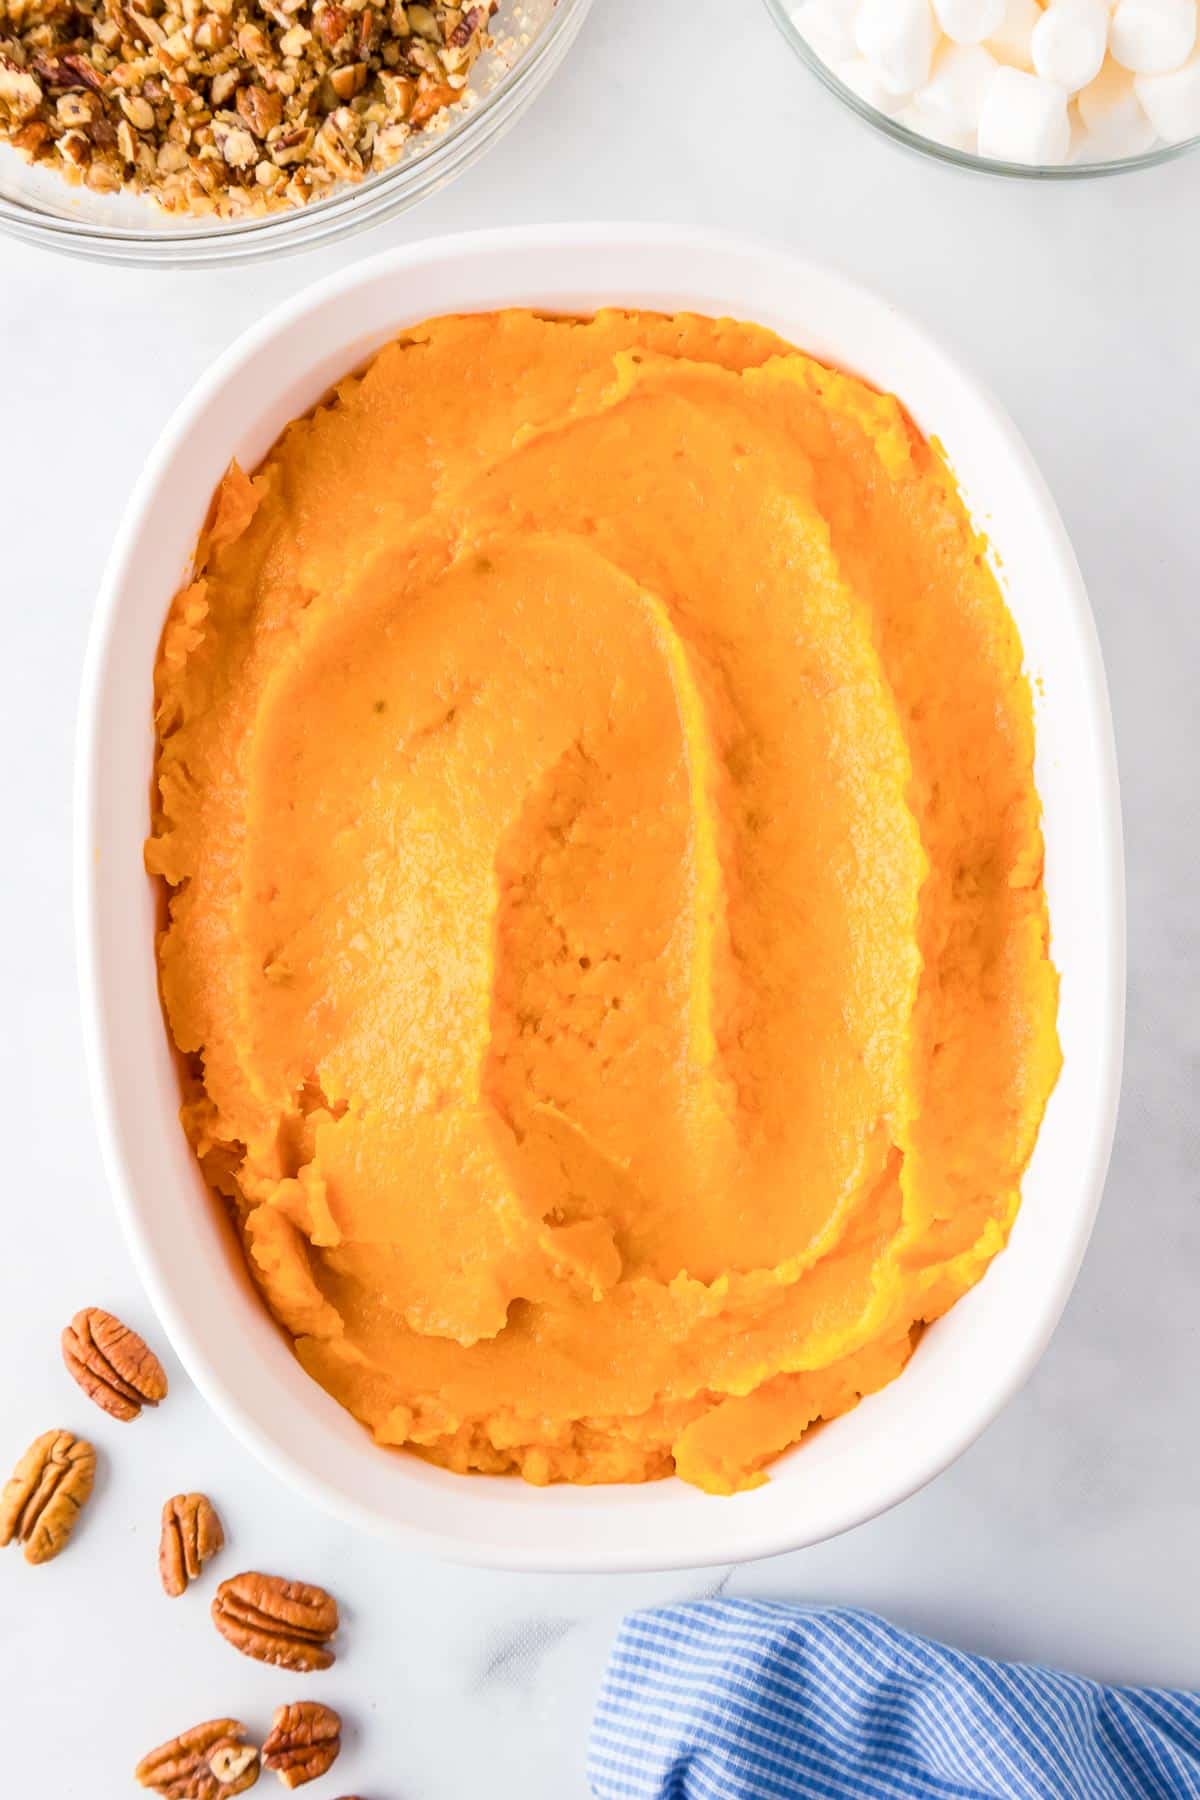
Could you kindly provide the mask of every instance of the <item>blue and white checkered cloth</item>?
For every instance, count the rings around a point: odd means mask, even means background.
[[[625,1620],[614,1646],[593,1723],[587,1770],[597,1800],[1200,1800],[1200,1696],[1162,1689],[1116,1688],[1044,1668],[991,1661],[910,1635],[865,1612],[720,1598],[636,1614]]]

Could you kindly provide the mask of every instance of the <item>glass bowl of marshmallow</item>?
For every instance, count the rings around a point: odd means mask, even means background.
[[[768,8],[802,60],[852,109],[896,141],[961,166],[1012,176],[1062,178],[1109,174],[1159,163],[1200,143],[1200,37],[1197,0],[767,0]]]

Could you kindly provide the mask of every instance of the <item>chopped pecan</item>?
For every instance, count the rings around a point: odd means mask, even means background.
[[[407,7],[407,17],[412,32],[432,42],[438,43],[442,42],[442,33],[440,25],[432,7],[414,0]]]
[[[349,38],[351,30],[351,17],[347,9],[335,2],[324,4],[319,0],[313,11],[313,28],[329,50],[333,50]]]
[[[93,152],[92,144],[84,132],[78,129],[70,129],[58,141],[59,152],[77,168],[84,168],[90,163]]]
[[[259,1750],[245,1743],[246,1729],[238,1720],[216,1719],[193,1727],[143,1757],[134,1771],[136,1781],[168,1800],[230,1800],[255,1785],[260,1771]]]
[[[382,33],[382,28],[377,14],[372,7],[367,6],[359,17],[358,30],[358,53],[361,58],[366,58],[378,48]]]
[[[154,109],[147,100],[140,96],[123,95],[120,98],[120,107],[130,125],[139,132],[147,132],[153,130],[155,123]]]
[[[67,1368],[84,1392],[110,1415],[124,1422],[138,1417],[143,1405],[154,1406],[167,1394],[167,1378],[159,1360],[138,1335],[107,1311],[93,1307],[78,1312],[62,1335],[62,1352]]]
[[[497,0],[266,0],[0,0],[0,137],[104,194],[123,186],[149,195],[169,211],[237,217],[306,203],[403,157],[414,133],[464,97],[471,67],[487,44],[487,24]],[[62,102],[94,102],[93,112]]]
[[[328,78],[334,94],[339,101],[350,101],[365,87],[367,75],[366,63],[358,62],[339,66],[332,70]]]
[[[468,44],[473,34],[482,23],[484,17],[483,8],[479,6],[471,6],[466,9],[458,23],[453,27],[446,43],[453,48],[463,48]]]
[[[257,63],[266,61],[270,54],[270,42],[260,26],[249,21],[239,29],[237,40],[238,50],[251,61]]]
[[[61,95],[56,102],[56,119],[69,130],[89,126],[96,116],[99,103],[91,92],[72,90]]]
[[[223,1547],[224,1537],[220,1520],[210,1501],[201,1493],[175,1495],[163,1505],[159,1553],[159,1571],[164,1590],[170,1597],[180,1596],[199,1575],[203,1566]]]
[[[258,84],[238,89],[236,103],[237,109],[249,131],[258,139],[265,139],[271,131],[282,122],[282,96],[277,92],[272,92]]]
[[[79,1513],[92,1492],[96,1461],[94,1446],[64,1429],[46,1431],[25,1452],[0,1496],[0,1547],[15,1541],[23,1543],[25,1559],[33,1565],[51,1560],[65,1548]]]
[[[447,84],[427,83],[423,77],[409,116],[413,126],[423,125],[438,112],[455,102],[459,97],[458,92]]]
[[[326,117],[314,141],[313,151],[339,179],[354,180],[362,179],[363,163],[356,146],[360,123],[358,117],[350,107],[340,106]]]
[[[327,1642],[337,1631],[339,1620],[337,1603],[322,1587],[247,1571],[220,1584],[212,1604],[212,1617],[219,1632],[240,1652],[255,1659],[292,1670],[308,1672],[326,1669],[336,1660]]]
[[[324,1775],[336,1760],[341,1746],[341,1721],[336,1711],[320,1703],[305,1701],[280,1706],[275,1712],[271,1731],[262,1748],[263,1766],[275,1770],[286,1788],[293,1789]]]
[[[223,128],[215,132],[216,141],[227,164],[234,169],[243,169],[252,165],[257,161],[258,153],[253,139],[249,132],[241,128],[227,130]]]
[[[31,116],[43,101],[43,91],[41,85],[33,75],[10,58],[0,55],[0,115],[6,114],[19,125]]]
[[[50,136],[50,128],[44,121],[33,120],[16,130],[12,138],[13,145],[31,159],[35,160]]]
[[[105,84],[102,75],[84,57],[74,54],[67,54],[60,57],[37,55],[31,60],[34,71],[45,86],[58,90],[89,89],[98,93],[103,92]]]
[[[272,147],[272,155],[275,163],[282,168],[301,161],[306,157],[312,144],[313,134],[309,128],[299,127],[284,133],[277,139]]]

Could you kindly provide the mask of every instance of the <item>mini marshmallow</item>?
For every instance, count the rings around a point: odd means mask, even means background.
[[[1187,61],[1195,44],[1197,29],[1196,0],[1119,0],[1112,17],[1110,29],[1110,48],[1116,61],[1136,75],[1160,75],[1178,69]]]
[[[1042,15],[1036,0],[1007,0],[1003,22],[986,40],[987,47],[999,62],[1026,70],[1032,70],[1032,35],[1034,27]]]
[[[918,136],[963,152],[975,152],[977,145],[977,135],[974,128],[965,129],[954,126],[942,115],[928,111],[915,99],[895,113],[896,120]]]
[[[902,101],[884,86],[873,66],[863,58],[857,57],[845,62],[834,65],[834,72],[846,87],[867,105],[886,115],[895,114]]]
[[[1109,56],[1095,79],[1076,96],[1075,106],[1086,135],[1079,160],[1114,160],[1143,153],[1152,147],[1157,135],[1142,108],[1135,90],[1135,79]]]
[[[974,141],[985,95],[998,67],[996,60],[981,44],[962,45],[948,44],[936,56],[930,81],[915,95],[915,104],[922,115],[936,123],[938,140],[945,142],[965,136]]]
[[[819,57],[830,65],[851,58],[855,55],[854,9],[838,0],[802,0],[790,11],[793,22]]]
[[[934,142],[994,159],[1038,165],[1136,158],[1162,143],[1200,137],[1200,0],[786,0],[793,22],[815,52],[860,103]],[[1177,69],[1160,68],[1169,55],[1182,57]]]
[[[935,27],[928,0],[862,0],[854,22],[858,52],[872,64],[881,82],[895,95],[909,94],[925,83],[929,75],[935,40]]]
[[[1139,76],[1133,81],[1137,96],[1152,126],[1169,143],[1179,143],[1200,134],[1200,51],[1180,68],[1164,75]]]
[[[979,154],[996,160],[1039,165],[1058,165],[1066,160],[1071,146],[1071,128],[1067,109],[1068,97],[1064,89],[1039,77],[1011,67],[999,67],[988,88],[979,120]]]
[[[1109,11],[1105,0],[1054,0],[1034,26],[1031,38],[1031,52],[1035,71],[1041,77],[1075,93],[1091,82],[1100,71],[1106,55],[1109,29]]]
[[[961,45],[979,44],[1001,28],[1005,13],[1005,0],[932,0],[933,9],[942,31],[952,42]]]

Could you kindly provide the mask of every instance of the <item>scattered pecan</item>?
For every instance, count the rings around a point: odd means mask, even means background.
[[[167,1394],[167,1378],[159,1360],[138,1335],[109,1312],[95,1307],[79,1311],[62,1334],[62,1352],[67,1368],[84,1392],[110,1415],[124,1422],[138,1417],[143,1405],[154,1406]]]
[[[178,1494],[163,1504],[159,1553],[159,1571],[164,1590],[171,1597],[181,1596],[203,1567],[224,1545],[224,1537],[220,1520],[210,1501],[202,1493]]]
[[[246,1727],[234,1719],[219,1719],[196,1725],[143,1757],[134,1771],[136,1781],[168,1800],[229,1800],[254,1786],[260,1773],[259,1751],[245,1742]]]
[[[263,1766],[275,1770],[286,1788],[293,1789],[324,1775],[336,1760],[341,1746],[341,1721],[336,1711],[320,1703],[305,1701],[280,1706],[275,1712],[271,1731],[262,1748]]]
[[[64,1429],[48,1430],[28,1447],[0,1496],[0,1547],[15,1541],[23,1543],[25,1559],[33,1565],[51,1560],[65,1548],[79,1513],[92,1492],[96,1461],[94,1446]]]
[[[336,1660],[327,1642],[337,1631],[339,1620],[336,1601],[320,1587],[254,1572],[244,1572],[221,1583],[212,1604],[212,1617],[219,1632],[240,1652],[255,1659],[292,1670],[308,1672],[326,1669]]]

